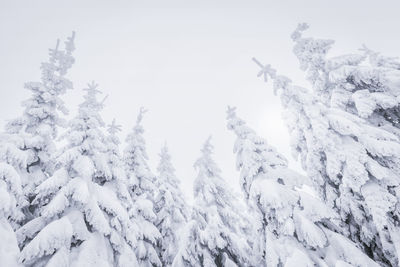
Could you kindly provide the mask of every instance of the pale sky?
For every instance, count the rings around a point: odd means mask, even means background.
[[[48,48],[54,47],[57,39],[65,40],[72,30],[76,31],[76,62],[67,77],[74,82],[74,88],[64,97],[73,116],[77,107],[82,100],[82,90],[88,82],[94,80],[108,97],[103,114],[104,119],[108,124],[114,117],[123,127],[122,140],[134,125],[139,107],[143,106],[149,110],[143,121],[151,167],[155,173],[159,149],[167,140],[177,173],[187,197],[192,194],[192,182],[196,175],[192,166],[204,141],[211,133],[215,150],[215,158],[223,173],[224,178],[237,189],[239,173],[235,169],[235,158],[232,152],[234,137],[226,128],[225,111],[227,105],[237,106],[238,115],[290,159],[292,167],[298,169],[299,165],[291,157],[287,130],[282,120],[279,99],[272,94],[271,86],[255,76],[259,68],[250,60],[254,56],[262,62],[270,64],[302,85],[306,85],[297,60],[292,53],[291,33],[299,22],[308,22],[312,28],[305,35],[337,40],[331,55],[354,52],[364,43],[372,49],[394,56],[399,55],[400,39],[400,1],[325,0],[287,1],[219,1],[215,0],[189,1],[137,1],[71,0],[67,1],[43,0],[10,1],[0,0],[0,104],[1,124],[21,114],[22,110],[20,103],[30,95],[23,87],[24,82],[40,80],[40,63],[47,60]]]

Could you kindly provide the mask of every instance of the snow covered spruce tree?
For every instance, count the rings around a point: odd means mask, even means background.
[[[247,238],[249,226],[244,224],[249,222],[243,217],[245,213],[241,213],[237,208],[238,199],[234,195],[229,187],[220,175],[220,170],[211,157],[213,150],[209,137],[201,150],[202,155],[195,163],[195,168],[200,172],[194,182],[194,205],[191,218],[186,228],[184,237],[182,241],[177,255],[172,266],[180,267],[185,266],[254,266],[253,261],[253,254]]]
[[[175,175],[175,170],[171,162],[171,157],[168,151],[167,144],[161,150],[160,157],[160,161],[157,169],[159,173],[156,183],[158,188],[158,195],[156,199],[155,208],[157,216],[156,225],[161,234],[161,238],[158,243],[157,250],[163,266],[171,266],[172,263],[177,253],[181,230],[185,225],[189,216],[188,212],[188,208],[179,186],[180,182]]]
[[[68,131],[65,135],[67,139],[67,144],[62,153],[57,159],[56,170],[52,176],[40,184],[36,189],[36,197],[33,203],[38,203],[41,207],[40,216],[32,220],[18,230],[18,237],[22,240],[29,240],[28,244],[21,250],[20,261],[29,266],[130,266],[137,264],[136,258],[130,244],[135,244],[137,237],[135,228],[131,226],[130,220],[127,212],[124,208],[113,185],[115,183],[114,168],[110,163],[107,142],[102,130],[104,124],[100,114],[103,104],[97,101],[96,96],[100,92],[93,82],[87,88],[84,102],[80,104],[78,114],[70,123]]]
[[[157,252],[157,243],[160,242],[161,235],[156,226],[157,222],[157,217],[155,213],[155,208],[157,189],[155,183],[156,177],[150,170],[147,162],[148,156],[147,156],[145,140],[143,136],[144,130],[141,124],[143,116],[146,111],[144,108],[141,108],[135,125],[132,132],[126,137],[126,147],[124,151],[124,157],[125,167],[128,178],[128,187],[134,204],[129,212],[132,220],[137,224],[141,232],[135,250],[140,266],[161,266],[162,264]]]
[[[54,171],[54,156],[56,149],[54,141],[57,136],[57,127],[61,126],[65,126],[65,120],[60,116],[59,112],[66,114],[68,112],[61,97],[68,89],[72,89],[72,82],[65,77],[67,72],[74,62],[72,54],[74,50],[74,33],[65,41],[65,50],[60,50],[58,40],[55,49],[50,49],[49,57],[49,61],[41,64],[41,71],[42,73],[40,82],[30,82],[25,84],[25,88],[32,92],[32,96],[21,104],[25,107],[25,109],[22,116],[9,122],[6,126],[6,132],[9,136],[9,143],[3,152],[9,155],[13,154],[18,157],[17,164],[13,164],[17,171],[21,177],[25,196],[31,200],[34,198],[34,193],[35,187]],[[31,206],[24,213],[29,216],[25,219],[31,219],[35,208]]]
[[[114,118],[112,122],[109,126],[107,130],[108,134],[106,141],[107,145],[107,159],[110,167],[111,175],[116,179],[112,179],[112,183],[108,183],[114,187],[113,191],[117,192],[118,198],[122,200],[122,204],[128,212],[132,210],[133,205],[133,201],[129,192],[128,179],[125,169],[124,163],[121,157],[119,149],[120,141],[119,136],[118,138],[117,133],[121,131],[121,126],[116,124],[116,120]],[[133,226],[137,227],[137,226],[133,220]]]
[[[400,99],[400,64],[392,58],[385,57],[364,47],[364,54],[354,54],[328,58],[327,54],[334,41],[302,37],[302,32],[309,27],[305,24],[300,24],[292,36],[295,43],[294,51],[312,86],[311,90],[292,85],[288,78],[278,75],[269,65],[265,66],[257,62],[262,68],[259,74],[273,79],[275,90],[281,91],[281,101],[286,113],[286,119],[292,139],[293,151],[301,156],[302,165],[314,182],[316,188],[322,198],[341,215],[342,227],[348,237],[359,244],[369,256],[382,265],[399,266],[400,244],[399,212],[400,156],[399,105]]]
[[[307,178],[287,168],[287,160],[263,139],[257,136],[253,130],[246,126],[245,122],[236,116],[235,108],[228,108],[228,128],[236,134],[237,138],[233,151],[237,154],[237,167],[240,171],[240,178],[242,189],[256,221],[258,239],[256,239],[255,250],[261,255],[262,261],[257,266],[374,266],[378,266],[370,259],[349,240],[336,232],[338,228],[335,224],[339,219],[334,212],[316,198],[305,192],[297,189],[308,182]]]
[[[72,87],[72,83],[64,77],[74,61],[72,54],[74,47],[74,33],[65,43],[65,50],[59,50],[59,41],[55,49],[50,49],[50,60],[41,65],[42,74],[40,82],[30,82],[25,84],[25,88],[32,92],[32,96],[22,104],[25,109],[22,116],[9,122],[0,137],[0,194],[1,198],[0,211],[0,236],[5,237],[0,240],[0,259],[8,266],[16,265],[19,251],[14,231],[36,215],[34,206],[28,202],[33,199],[35,186],[45,179],[53,170],[53,157],[55,150],[54,140],[57,134],[57,127],[63,124],[58,112],[67,113],[60,96]]]

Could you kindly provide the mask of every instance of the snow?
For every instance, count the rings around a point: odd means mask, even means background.
[[[306,174],[301,174],[289,168],[285,157],[236,115],[236,107],[227,107],[227,127],[236,137],[233,146],[242,194],[236,194],[222,176],[222,171],[213,159],[214,148],[210,137],[206,140],[194,165],[197,174],[193,183],[194,202],[189,205],[180,188],[180,178],[176,177],[173,161],[167,146],[162,147],[156,175],[152,170],[144,136],[143,118],[147,110],[140,108],[133,128],[122,145],[118,137],[121,127],[114,118],[109,125],[104,122],[101,114],[105,98],[99,101],[100,89],[93,81],[84,90],[83,100],[73,118],[67,122],[63,117],[68,111],[61,97],[73,86],[66,76],[73,64],[74,34],[68,38],[62,51],[59,40],[56,47],[50,50],[49,60],[41,65],[41,81],[24,84],[32,95],[21,104],[24,108],[22,116],[10,121],[0,139],[0,266],[96,266],[100,267],[157,266],[187,267],[192,266],[322,266],[327,267],[366,266],[398,266],[400,249],[400,166],[400,62],[394,58],[384,56],[365,47],[357,54],[346,54],[329,58],[329,52],[335,41],[302,36],[309,25],[300,23],[291,37],[294,42],[294,50],[311,88],[295,86],[289,78],[278,74],[272,66],[253,60],[260,68],[257,76],[272,82],[274,93],[279,94],[290,136],[294,156],[300,160]],[[64,135],[58,137],[58,130],[66,128]],[[121,144],[125,149],[120,153]]]
[[[157,169],[159,173],[156,183],[159,191],[156,201],[155,206],[157,220],[156,221],[156,225],[161,235],[161,240],[157,247],[158,253],[163,264],[165,266],[171,265],[177,253],[178,247],[175,245],[180,242],[181,238],[180,236],[182,231],[181,229],[187,221],[189,216],[188,206],[179,187],[180,182],[175,175],[175,170],[172,164],[167,145],[165,144],[160,153],[160,161]]]
[[[0,221],[0,234],[1,238],[0,245],[0,260],[2,265],[7,266],[14,267],[21,266],[18,262],[18,257],[20,252],[18,246],[16,238],[13,230],[11,226],[5,218],[1,218]]]
[[[42,229],[38,234],[22,251],[20,257],[20,262],[29,262],[34,259],[42,257],[46,255],[50,255],[59,249],[64,247],[69,249],[72,236],[73,232],[72,226],[68,218],[64,217],[54,221],[49,224]]]
[[[125,170],[128,175],[127,182],[129,192],[134,204],[127,208],[132,221],[136,223],[140,232],[137,246],[135,249],[139,264],[161,266],[162,264],[156,249],[161,236],[161,234],[156,226],[157,222],[157,217],[155,212],[156,196],[158,191],[155,183],[156,177],[150,170],[147,162],[148,156],[147,156],[145,139],[143,138],[144,129],[141,123],[146,110],[141,108],[137,117],[136,124],[131,132],[126,139],[126,146],[124,152],[123,158],[125,165]]]
[[[198,175],[194,182],[194,204],[191,216],[182,240],[182,244],[189,247],[183,247],[178,250],[177,259],[174,260],[173,266],[186,266],[185,263],[190,263],[194,265],[207,266],[211,266],[225,260],[227,255],[229,260],[239,266],[251,266],[255,264],[255,260],[251,248],[249,238],[253,235],[250,223],[237,208],[238,201],[227,184],[220,175],[220,170],[212,158],[213,148],[209,137],[201,150],[201,155],[196,161],[194,165],[198,172]]]
[[[340,218],[339,225],[334,228],[353,241],[377,262],[383,265],[389,263],[394,266],[398,265],[397,246],[392,241],[397,235],[389,230],[399,224],[397,215],[398,185],[400,170],[397,166],[400,161],[398,99],[398,68],[400,64],[396,59],[383,56],[364,47],[361,54],[345,55],[333,58],[328,58],[328,52],[334,42],[327,40],[302,37],[307,26],[299,25],[292,37],[295,43],[294,53],[300,61],[301,67],[311,85],[311,89],[302,88],[291,84],[289,79],[280,78],[272,67],[264,68],[264,64],[257,63],[274,83],[274,91],[279,91],[282,104],[285,110],[285,117],[292,140],[293,154],[300,157],[302,165],[319,196]],[[365,264],[350,262],[359,266],[366,266]],[[373,250],[372,256],[369,249]]]

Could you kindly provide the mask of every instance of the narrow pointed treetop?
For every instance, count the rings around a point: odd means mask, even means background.
[[[193,262],[201,266],[225,266],[228,262],[232,262],[239,266],[253,266],[253,256],[249,240],[250,236],[248,231],[250,223],[245,217],[245,213],[237,209],[240,207],[239,201],[233,193],[231,189],[220,175],[221,171],[212,158],[213,148],[211,141],[209,137],[201,150],[201,157],[195,162],[194,166],[198,171],[198,175],[194,182],[194,204],[191,219],[187,225],[184,238],[182,245],[185,246],[190,242],[191,243],[188,247],[180,247],[178,253],[174,266],[192,266]]]
[[[136,194],[142,194],[144,191],[153,192],[155,189],[153,184],[155,180],[154,174],[152,174],[148,165],[148,157],[146,147],[146,142],[143,136],[144,132],[144,129],[141,123],[144,115],[147,111],[142,107],[141,107],[134,127],[132,132],[127,135],[126,142],[126,147],[124,151],[124,158],[127,170],[130,174],[130,183]]]
[[[74,42],[75,34],[74,32],[71,37],[67,38],[64,50],[60,50],[58,41],[55,49],[50,49],[49,56],[49,62],[45,62],[41,64],[42,75],[40,82],[30,82],[25,84],[25,88],[32,92],[31,98],[23,102],[25,109],[22,117],[12,121],[6,126],[7,131],[17,133],[21,128],[28,133],[44,136],[48,135],[53,138],[56,134],[56,127],[64,122],[59,116],[57,110],[65,114],[68,112],[63,102],[60,98],[61,95],[65,94],[67,89],[72,89],[72,82],[65,78],[67,72],[75,61],[71,53],[75,50]]]
[[[135,251],[140,264],[146,266],[161,266],[162,264],[156,249],[158,243],[161,237],[160,233],[156,226],[157,218],[155,211],[156,198],[158,191],[155,183],[157,177],[152,173],[148,164],[148,158],[146,150],[146,143],[143,136],[144,130],[141,124],[146,109],[141,108],[137,117],[136,123],[131,133],[129,133],[126,139],[126,146],[124,152],[124,158],[125,168],[128,178],[128,185],[129,191],[134,202],[134,206],[129,212],[132,220],[136,222],[141,232],[141,237],[138,241]]]
[[[168,181],[168,183],[170,183],[175,186],[179,185],[180,183],[179,179],[176,177],[175,173],[175,169],[172,164],[171,160],[171,156],[167,145],[166,142],[163,147],[162,146],[161,151],[159,155],[160,156],[160,160],[157,169],[158,173],[159,171],[159,176],[161,180],[161,182]]]
[[[194,166],[199,172],[199,177],[203,176],[207,177],[220,176],[221,172],[221,171],[212,158],[213,151],[214,147],[211,143],[211,137],[212,136],[208,137],[201,150],[202,153],[200,158],[195,162]]]
[[[183,228],[188,219],[188,208],[182,192],[180,188],[180,182],[176,176],[174,168],[171,161],[171,155],[169,154],[167,145],[166,144],[161,148],[160,161],[157,169],[159,173],[157,180],[158,194],[156,198],[155,208],[157,215],[156,225],[160,232],[162,237],[157,245],[157,249],[164,267],[165,266],[170,266],[172,263],[177,253],[179,243],[181,239],[182,228]]]
[[[115,117],[112,121],[112,123],[108,125],[108,129],[107,130],[110,135],[115,135],[123,130],[121,128],[122,126],[117,124],[116,121]]]

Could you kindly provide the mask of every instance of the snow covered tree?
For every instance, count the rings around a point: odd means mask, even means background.
[[[97,100],[96,96],[99,92],[95,83],[88,84],[87,93],[84,102],[79,106],[78,115],[71,121],[67,132],[63,138],[67,138],[67,144],[62,153],[57,159],[56,170],[53,175],[41,183],[36,189],[34,202],[41,207],[40,216],[32,220],[19,229],[17,233],[20,241],[28,240],[27,245],[22,249],[19,260],[28,266],[129,266],[137,264],[136,257],[131,246],[135,244],[137,237],[137,229],[131,224],[128,213],[123,206],[113,185],[116,179],[114,166],[110,163],[110,149],[107,145],[107,139],[103,133],[104,123],[99,113],[103,107],[103,103]]]
[[[175,175],[175,170],[171,162],[171,157],[168,151],[167,144],[161,150],[160,157],[160,161],[157,169],[159,173],[156,183],[158,188],[158,195],[156,199],[155,208],[157,216],[156,225],[162,235],[157,245],[158,253],[162,262],[162,266],[171,266],[172,263],[177,253],[180,235],[182,227],[186,224],[188,217],[188,208],[179,186],[180,182]]]
[[[11,121],[5,126],[5,133],[1,134],[0,141],[0,194],[1,198],[0,217],[0,230],[2,238],[0,242],[0,260],[8,266],[15,266],[17,262],[19,251],[14,231],[26,222],[35,216],[35,207],[28,202],[34,198],[34,188],[52,172],[54,167],[53,160],[55,149],[54,140],[57,134],[57,127],[63,125],[63,121],[58,112],[67,113],[60,96],[72,87],[72,83],[64,77],[74,62],[72,55],[74,48],[74,33],[65,43],[65,50],[59,50],[59,40],[55,49],[50,49],[50,56],[49,61],[41,64],[42,75],[40,82],[30,82],[25,84],[25,88],[32,92],[32,96],[22,104],[25,109],[21,117]]]
[[[318,199],[307,193],[298,189],[305,184],[309,184],[307,178],[289,169],[287,165],[287,160],[263,139],[257,136],[253,130],[246,126],[245,122],[236,116],[235,108],[228,108],[228,128],[236,134],[237,138],[233,151],[237,154],[237,168],[240,169],[241,185],[249,205],[256,220],[258,238],[254,247],[261,256],[263,261],[257,265],[278,266],[339,266],[374,266],[378,266],[370,259],[349,240],[335,231],[341,230],[335,224],[340,220],[334,212]]]
[[[161,236],[159,231],[156,226],[157,221],[157,217],[155,213],[155,206],[157,191],[155,183],[156,179],[154,174],[151,172],[147,162],[147,156],[145,140],[143,136],[144,130],[141,124],[143,116],[146,110],[141,108],[135,125],[132,132],[126,137],[126,147],[124,151],[124,157],[125,167],[128,178],[128,187],[134,204],[129,212],[132,220],[140,229],[140,236],[135,250],[140,266],[161,266],[162,264],[157,252],[156,248]]]
[[[248,242],[245,222],[247,222],[246,218],[242,217],[245,213],[241,213],[237,208],[238,199],[234,195],[229,187],[220,175],[220,170],[211,157],[213,150],[209,137],[201,150],[202,155],[195,163],[195,168],[200,172],[194,182],[194,204],[191,219],[186,227],[185,234],[173,265],[177,267],[188,266],[254,266],[251,248]]]
[[[312,86],[311,90],[292,85],[290,80],[284,76],[276,75],[276,71],[269,66],[264,66],[258,62],[262,69],[259,74],[273,79],[275,90],[281,90],[281,101],[286,113],[287,122],[292,138],[293,149],[296,154],[300,154],[303,167],[314,182],[315,187],[323,199],[339,213],[343,222],[342,226],[350,238],[361,246],[367,254],[381,264],[399,266],[400,244],[399,220],[400,150],[399,112],[400,93],[399,89],[400,73],[400,63],[392,58],[385,57],[364,47],[363,54],[354,54],[328,58],[327,54],[334,41],[302,37],[302,33],[309,26],[301,23],[292,35],[295,44],[294,51]]]
[[[17,154],[24,154],[24,162],[23,166],[14,166],[20,174],[25,195],[31,200],[34,198],[34,193],[35,187],[54,171],[54,156],[56,149],[54,141],[57,136],[57,128],[60,126],[65,126],[65,120],[59,115],[59,111],[65,115],[68,112],[61,97],[68,89],[72,89],[72,82],[65,77],[74,62],[72,54],[74,50],[74,41],[75,33],[65,41],[65,50],[59,50],[59,40],[54,50],[50,48],[49,61],[41,64],[41,68],[42,74],[40,82],[30,82],[25,84],[25,88],[32,92],[32,96],[21,104],[26,108],[21,117],[11,121],[6,125],[6,132],[9,134],[11,142],[15,147],[6,150],[22,150]],[[30,207],[31,212],[34,207]]]
[[[116,134],[121,131],[121,126],[116,124],[116,120],[114,118],[112,122],[107,128],[108,134],[106,141],[108,145],[107,150],[108,162],[111,169],[111,175],[115,178],[108,182],[114,187],[114,191],[117,192],[118,196],[122,201],[122,204],[128,212],[133,208],[133,201],[129,192],[128,185],[128,178],[125,169],[124,163],[122,160],[119,150],[120,140]]]

